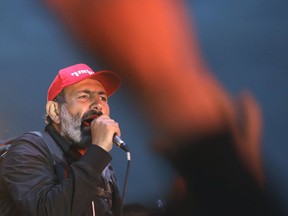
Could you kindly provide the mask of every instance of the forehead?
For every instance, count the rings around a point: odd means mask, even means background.
[[[65,94],[72,94],[76,92],[84,90],[95,91],[101,91],[106,92],[104,87],[103,86],[98,80],[92,79],[86,79],[80,82],[67,87],[64,90]]]

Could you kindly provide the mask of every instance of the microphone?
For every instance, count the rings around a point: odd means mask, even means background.
[[[117,145],[117,147],[118,147],[125,151],[125,152],[129,152],[129,150],[128,146],[118,135],[114,134],[113,139],[113,143]]]
[[[127,152],[131,152],[130,151],[126,143],[116,134],[114,134],[113,138],[112,142],[113,140],[113,143],[117,145],[117,147],[118,147]],[[98,111],[97,114],[99,116],[101,116],[103,113],[100,111]]]

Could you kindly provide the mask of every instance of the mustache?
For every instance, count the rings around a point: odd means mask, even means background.
[[[90,110],[88,112],[84,113],[83,117],[82,118],[82,122],[86,120],[90,119],[94,118],[93,119],[98,117],[102,115],[103,115],[102,111]]]

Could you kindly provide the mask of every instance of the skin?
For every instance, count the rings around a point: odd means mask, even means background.
[[[47,112],[53,121],[53,125],[59,133],[63,135],[64,122],[63,109],[72,117],[76,116],[80,121],[85,113],[92,110],[100,111],[104,114],[92,120],[90,127],[91,131],[91,139],[93,145],[97,145],[102,148],[107,152],[111,151],[113,145],[112,140],[115,133],[120,136],[121,134],[119,126],[117,122],[110,118],[110,109],[108,103],[108,98],[105,90],[103,86],[99,81],[92,79],[87,79],[73,85],[69,86],[64,89],[64,93],[66,101],[63,105],[62,110],[59,104],[53,101],[48,101],[46,106]],[[69,134],[65,136],[72,139]],[[80,128],[79,128],[74,132],[79,132]]]

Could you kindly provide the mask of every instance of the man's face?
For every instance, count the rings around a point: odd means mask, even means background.
[[[99,81],[92,79],[87,79],[64,89],[64,92],[66,103],[61,105],[60,118],[60,134],[80,147],[84,148],[88,146],[91,142],[91,137],[90,122],[95,118],[103,114],[109,115],[110,113],[108,104],[108,100],[105,89]]]

